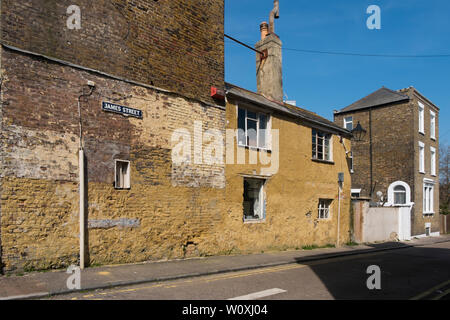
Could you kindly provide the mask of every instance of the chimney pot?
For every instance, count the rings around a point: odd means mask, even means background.
[[[262,40],[266,37],[269,32],[269,24],[265,21],[260,24],[261,37],[261,41]]]

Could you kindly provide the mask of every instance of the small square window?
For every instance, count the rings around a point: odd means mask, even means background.
[[[321,219],[328,219],[330,216],[330,210],[332,202],[332,200],[328,199],[321,199],[319,200],[318,211],[318,218]]]
[[[121,160],[115,160],[115,188],[118,189],[130,189],[130,163],[129,161]]]
[[[353,117],[351,116],[349,117],[345,117],[344,120],[344,128],[350,131],[354,130],[353,129]]]

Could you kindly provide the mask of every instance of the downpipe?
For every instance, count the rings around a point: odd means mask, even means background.
[[[81,104],[81,100],[83,97],[87,99],[93,92],[95,88],[95,83],[88,81],[89,92],[84,94],[84,86],[82,89],[82,94],[78,98],[79,131],[79,143],[80,141],[79,150],[79,237],[80,235],[79,243],[79,265],[80,269],[85,269],[85,250],[86,246],[85,242],[86,240],[85,233],[86,235],[85,225],[86,216],[85,209],[85,172],[84,151],[82,135],[82,127]]]
[[[80,241],[80,269],[85,269],[85,196],[84,198],[85,192],[84,169],[84,150],[80,147],[79,154],[79,219]]]

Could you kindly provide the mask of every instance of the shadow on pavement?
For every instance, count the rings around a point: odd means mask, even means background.
[[[441,284],[445,284],[450,278],[450,249],[449,242],[426,246],[406,246],[401,243],[391,242],[366,245],[378,249],[406,247],[402,249],[381,251],[360,255],[357,251],[354,255],[322,261],[306,263],[335,299],[411,299]],[[368,273],[368,266],[378,266],[380,270],[380,279],[381,289],[369,289],[367,283],[373,272]],[[436,289],[436,292],[449,290],[450,284]],[[305,264],[305,258],[297,258],[297,263]],[[333,256],[331,254],[325,254],[321,257]],[[369,282],[374,283],[374,275]],[[426,299],[429,295],[421,297]],[[430,295],[434,294],[433,290]]]

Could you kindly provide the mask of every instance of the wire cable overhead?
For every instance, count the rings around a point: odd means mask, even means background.
[[[393,58],[449,58],[450,54],[438,54],[418,55],[396,54],[386,54],[366,53],[344,52],[332,51],[328,51],[312,50],[296,48],[282,48],[282,50],[297,52],[303,53],[318,54],[338,55],[345,56],[351,56],[370,57]],[[235,42],[227,41],[225,42],[232,43],[237,43],[247,48],[260,53],[260,52],[254,49],[250,46],[230,36],[225,34],[225,37],[230,39]]]

